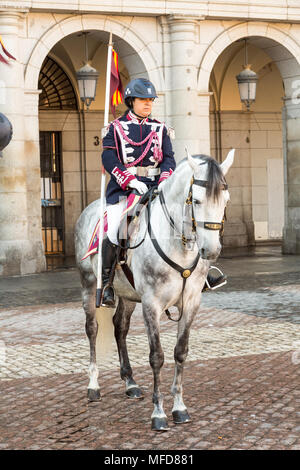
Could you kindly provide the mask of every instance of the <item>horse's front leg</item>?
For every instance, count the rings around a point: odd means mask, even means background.
[[[184,364],[188,354],[188,346],[190,330],[194,315],[194,314],[189,315],[184,312],[178,326],[177,342],[174,351],[175,367],[175,371],[173,383],[171,389],[174,399],[174,403],[172,413],[174,423],[179,424],[188,422],[191,420],[186,407],[183,401],[183,374]]]
[[[160,374],[164,361],[164,354],[161,345],[160,339],[159,322],[161,311],[157,309],[153,308],[153,306],[143,304],[143,312],[144,320],[148,336],[149,346],[150,348],[149,359],[153,374],[153,400],[154,409],[151,417],[152,421],[152,430],[159,431],[166,431],[169,429],[166,415],[163,408],[163,396],[160,390],[161,378]]]
[[[134,380],[132,370],[129,359],[126,341],[127,334],[129,329],[131,316],[135,307],[135,303],[129,301],[125,301],[120,297],[117,309],[113,318],[115,333],[115,337],[118,349],[120,364],[120,371],[121,379],[125,382],[126,392],[126,396],[130,398],[136,398],[138,399],[143,398],[143,394],[140,388]]]

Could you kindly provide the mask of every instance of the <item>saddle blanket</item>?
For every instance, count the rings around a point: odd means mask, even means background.
[[[99,242],[100,218],[96,224],[86,253],[81,260],[85,259],[91,255],[98,252]],[[126,208],[122,214],[120,224],[123,219],[136,205],[140,200],[142,196],[131,193],[127,198]],[[107,231],[108,225],[107,217],[107,213],[105,210],[104,217],[104,233],[108,232]]]

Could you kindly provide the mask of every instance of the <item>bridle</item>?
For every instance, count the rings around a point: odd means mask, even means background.
[[[183,229],[181,233],[176,226],[174,220],[171,216],[167,207],[164,195],[162,189],[159,193],[159,198],[162,208],[167,219],[169,223],[173,230],[180,234],[182,241],[183,246],[186,246],[190,242],[195,242],[196,236],[196,226],[201,227],[208,230],[216,230],[220,231],[220,236],[222,236],[224,231],[224,223],[226,216],[225,210],[221,224],[220,222],[204,221],[198,221],[195,219],[193,199],[193,185],[197,185],[208,189],[208,181],[204,180],[196,179],[192,176],[189,189],[188,196],[185,202],[185,212],[191,212],[186,218],[191,218],[185,224],[191,225],[191,229],[192,233],[191,236],[186,236]],[[225,181],[221,186],[220,190],[228,190],[228,185]]]
[[[199,226],[205,229],[210,230],[217,230],[221,232],[220,234],[222,235],[224,231],[224,226],[225,212],[224,210],[224,215],[221,223],[217,222],[205,221],[196,221],[194,214],[193,193],[192,189],[193,185],[197,185],[201,187],[208,188],[208,181],[206,180],[195,179],[193,175],[191,181],[188,196],[184,204],[191,205],[192,232],[196,233],[196,227]],[[228,184],[226,182],[222,183],[220,189],[223,190],[228,190]]]

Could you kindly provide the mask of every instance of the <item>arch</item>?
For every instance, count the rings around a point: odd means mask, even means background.
[[[269,39],[269,55],[277,64],[280,71],[281,71],[283,80],[285,80],[285,76],[286,64],[280,64],[280,60],[275,54],[272,58],[271,43],[275,42],[285,50],[285,59],[295,63],[299,66],[299,70],[295,75],[300,75],[300,46],[294,38],[289,34],[289,30],[286,32],[278,26],[265,22],[243,22],[226,29],[216,37],[212,43],[207,47],[200,64],[198,72],[198,92],[207,92],[209,88],[209,81],[211,72],[217,59],[224,50],[233,43],[238,40],[247,37],[257,37],[264,38],[267,42]],[[268,47],[268,43],[266,43],[266,50]]]
[[[39,97],[39,108],[50,109],[73,109],[78,110],[78,103],[76,94],[74,88],[70,79],[62,66],[57,63],[54,59],[47,55],[43,63],[40,71],[39,82],[40,88],[42,91]]]
[[[150,80],[156,84],[156,88],[161,92],[165,90],[164,81],[160,69],[152,52],[147,43],[136,34],[128,22],[123,22],[112,17],[97,15],[76,15],[62,20],[61,22],[57,23],[43,34],[39,39],[32,52],[26,67],[24,80],[26,89],[36,89],[38,85],[38,80],[39,74],[43,61],[55,44],[67,36],[79,32],[89,30],[96,30],[108,33],[112,32],[114,36],[121,40],[129,46],[126,52],[123,51],[119,53],[124,62],[131,77],[137,76],[143,74],[147,74]],[[135,71],[138,65],[138,72]]]

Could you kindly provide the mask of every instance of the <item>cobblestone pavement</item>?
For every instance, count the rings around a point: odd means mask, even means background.
[[[111,355],[99,365],[102,401],[88,403],[86,396],[89,349],[84,329],[85,317],[81,306],[79,276],[74,268],[28,276],[0,279],[0,449],[49,449],[156,450],[245,449],[300,450],[299,421],[300,307],[300,258],[296,256],[281,256],[280,247],[261,247],[252,252],[225,253],[217,263],[229,276],[228,285],[218,291],[203,294],[202,311],[195,320],[191,333],[189,354],[184,373],[184,399],[192,418],[190,424],[174,425],[171,418],[173,402],[170,390],[173,377],[173,353],[177,326],[164,317],[161,324],[162,342],[165,354],[165,362],[162,373],[165,411],[169,417],[170,430],[166,433],[153,433],[150,428],[150,418],[152,411],[152,374],[148,361],[148,344],[144,329],[140,305],[136,306],[128,339],[128,347],[135,378],[144,391],[145,399],[137,401],[126,399],[119,375],[117,352],[115,346]]]

